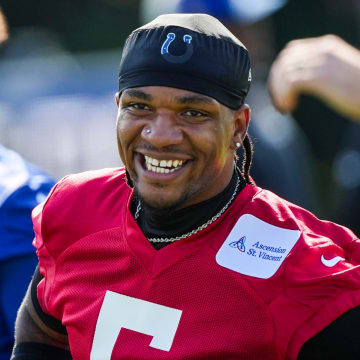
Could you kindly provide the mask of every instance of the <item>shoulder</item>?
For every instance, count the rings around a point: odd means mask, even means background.
[[[0,145],[0,206],[4,204],[4,203],[11,194],[26,183],[29,177],[24,160],[16,153],[5,148]]]
[[[360,304],[360,242],[352,231],[340,225],[319,219],[312,213],[283,199],[272,192],[254,187],[249,195],[237,224],[240,230],[228,245],[236,250],[237,261],[236,266],[247,278],[262,299],[269,304],[276,328],[277,335],[287,352],[292,354],[291,358],[296,358],[297,353],[304,342],[331,323],[345,312]],[[240,255],[243,261],[238,261]],[[288,318],[292,319],[290,326]]]
[[[52,190],[46,202],[33,209],[33,219],[36,236],[34,244],[38,249],[45,244],[48,248],[52,247],[53,255],[60,252],[65,248],[80,239],[93,233],[118,226],[127,203],[132,190],[126,184],[124,168],[110,168],[69,175],[60,180]]]
[[[123,168],[108,168],[83,172],[82,173],[67,175],[58,182],[51,193],[45,206],[48,210],[54,206],[68,207],[72,206],[79,207],[82,209],[87,205],[101,205],[107,199],[103,197],[114,195],[121,196],[129,189],[126,183],[125,176],[125,172]]]
[[[32,208],[39,202],[44,200],[44,198],[55,182],[51,177],[37,167],[23,159],[19,154],[0,145],[0,207],[4,208],[9,206],[9,204],[19,206],[19,202],[21,202],[21,207],[27,206]]]
[[[33,254],[33,249],[31,242],[34,236],[33,227],[31,221],[31,212],[34,207],[44,200],[55,182],[51,177],[32,164],[24,160],[19,154],[0,145],[0,241],[3,251],[1,252],[0,259],[5,259],[14,256],[18,256],[24,254]]]
[[[354,267],[360,264],[360,241],[351,230],[332,222],[319,219],[312,213],[283,199],[272,192],[254,187],[247,187],[248,195],[240,216],[233,230],[238,238],[245,237],[247,246],[252,249],[252,255],[257,255],[250,261],[254,263],[254,270],[251,274],[261,273],[261,278],[268,278],[274,276],[283,276],[287,280],[296,282],[303,276],[308,279],[318,277],[332,276],[333,273]]]
[[[109,184],[110,186],[113,181],[125,182],[125,170],[122,166],[118,168],[107,168],[87,171],[79,173],[73,174],[68,175],[61,179],[57,185],[58,188],[65,189],[65,188],[72,189],[83,189],[101,184]]]
[[[127,196],[130,192],[130,188],[126,185],[125,172],[123,168],[108,168],[68,175],[63,178],[55,185],[43,207],[42,212],[45,214],[54,211],[61,217],[68,217],[70,211],[72,215],[88,213],[109,205],[108,202],[115,197],[120,200]]]
[[[320,219],[313,213],[303,208],[284,199],[270,191],[258,188],[258,190],[252,199],[248,206],[252,214],[275,226],[300,231],[302,235],[308,238],[329,238],[334,240],[340,245],[344,247],[348,247],[352,241],[358,241],[357,237],[350,229],[330,221]],[[316,244],[316,241],[311,242]]]

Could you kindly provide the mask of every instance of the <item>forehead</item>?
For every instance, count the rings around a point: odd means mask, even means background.
[[[143,87],[137,87],[124,90],[121,96],[124,98],[134,98],[141,99],[147,101],[155,101],[159,100],[185,104],[188,103],[198,103],[210,105],[215,106],[221,106],[221,104],[216,100],[208,96],[198,93],[187,90],[169,87],[161,86],[145,86]]]

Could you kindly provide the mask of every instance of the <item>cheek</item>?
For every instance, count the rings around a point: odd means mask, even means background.
[[[223,164],[227,161],[227,160],[230,154],[231,157],[230,145],[231,135],[230,137],[231,132],[229,128],[229,127],[222,126],[218,126],[215,134],[216,140],[214,141],[216,150],[217,157],[222,165]]]
[[[121,136],[117,125],[116,128],[116,132],[117,140],[118,152],[120,156],[120,158],[123,164],[126,165],[126,161],[124,152],[123,145],[121,140]]]
[[[228,134],[225,134],[224,127],[218,126],[213,127],[209,128],[205,131],[199,131],[193,138],[195,147],[195,143],[199,152],[203,154],[205,160],[206,166],[211,165],[217,168],[222,168],[227,160],[229,152],[228,140]]]
[[[128,153],[131,147],[132,142],[136,137],[136,129],[131,122],[126,119],[126,118],[119,116],[118,117],[116,125],[116,129],[118,148],[120,156],[124,164],[126,165],[126,159],[128,155]]]
[[[121,121],[118,116],[116,124],[116,131],[117,141],[120,153],[122,150],[122,146],[124,137],[123,132],[124,134],[124,125],[122,121]]]
[[[133,140],[141,130],[141,125],[139,122],[135,121],[128,116],[123,114],[120,112],[118,115],[117,119],[116,128],[118,140],[122,145],[123,146],[128,146]]]
[[[126,132],[128,132],[129,123],[124,116],[118,115],[116,124],[116,128],[118,137],[122,139],[125,138]]]

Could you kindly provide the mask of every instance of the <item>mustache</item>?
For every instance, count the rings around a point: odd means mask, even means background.
[[[155,152],[160,154],[161,153],[183,155],[187,155],[192,157],[194,156],[191,152],[180,149],[177,147],[172,145],[161,147],[159,148],[147,143],[142,143],[144,144],[137,145],[135,149],[133,150],[136,152],[146,151]]]

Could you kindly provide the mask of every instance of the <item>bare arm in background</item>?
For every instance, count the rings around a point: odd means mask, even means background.
[[[293,112],[297,106],[300,94],[314,95],[322,100],[335,110],[356,121],[360,121],[360,51],[353,47],[337,36],[333,35],[291,41],[280,53],[274,62],[270,71],[268,83],[269,91],[275,106],[280,112]]]
[[[68,339],[66,335],[62,335],[51,329],[46,325],[43,322],[39,317],[36,312],[33,305],[30,292],[30,285],[25,297],[19,310],[15,326],[15,346],[18,344],[31,342],[36,343],[45,344],[69,351]]]

